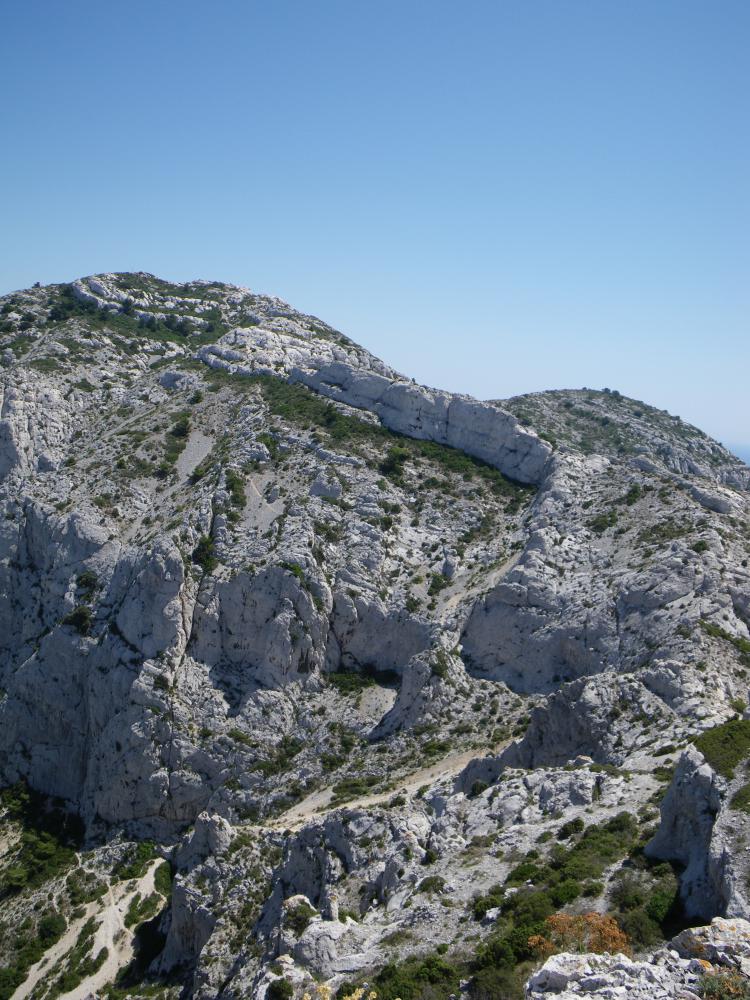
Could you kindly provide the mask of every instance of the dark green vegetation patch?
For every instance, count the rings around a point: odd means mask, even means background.
[[[695,739],[694,744],[714,770],[730,780],[734,775],[734,768],[750,754],[750,720],[735,719],[709,729]]]
[[[76,850],[82,842],[83,826],[78,817],[64,811],[62,801],[48,798],[21,783],[0,792],[0,804],[6,817],[22,824],[20,840],[9,862],[0,871],[0,899],[30,888],[34,888],[59,875],[76,863]]]

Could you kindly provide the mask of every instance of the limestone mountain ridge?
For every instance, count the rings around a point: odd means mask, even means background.
[[[172,283],[141,273],[99,275],[0,298],[0,783],[6,788],[0,870],[0,954],[14,998],[94,995],[276,998],[373,983],[383,1000],[415,982],[416,997],[487,996],[536,996],[543,980],[518,928],[539,936],[553,914],[611,916],[628,936],[639,961],[612,974],[645,976],[654,950],[688,921],[750,917],[745,811],[732,805],[746,784],[750,650],[750,468],[695,427],[613,390],[560,390],[486,402],[418,385],[324,323],[274,298],[217,282]],[[29,860],[29,832],[43,828],[53,800],[80,823],[74,850],[50,832],[61,858],[43,876]],[[17,924],[36,934],[44,907],[68,926],[44,959],[18,965]],[[676,991],[701,980],[689,957],[658,975]],[[668,913],[634,902],[623,885],[647,898],[670,895]]]

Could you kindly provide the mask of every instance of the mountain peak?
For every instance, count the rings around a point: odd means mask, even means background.
[[[173,283],[136,273],[100,275],[15,293],[0,300],[0,955],[0,996],[107,995],[278,999],[359,995],[368,983],[385,1000],[457,995],[467,980],[472,997],[519,996],[533,937],[541,950],[594,931],[614,946],[647,949],[665,943],[680,925],[727,914],[750,916],[742,803],[746,802],[750,644],[750,471],[710,438],[667,413],[609,391],[559,390],[490,403],[420,385],[327,325],[277,299],[218,282]],[[740,954],[744,931],[734,922],[682,934],[660,962],[600,958],[606,987],[650,997],[656,972],[674,997],[699,974],[683,954]],[[578,993],[580,961],[555,958]],[[545,990],[555,967],[533,974],[529,996]]]

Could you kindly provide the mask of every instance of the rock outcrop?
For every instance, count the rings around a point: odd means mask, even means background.
[[[216,282],[166,283],[146,274],[107,275],[16,293],[0,302],[0,785],[15,787],[0,802],[0,964],[11,969],[12,927],[39,938],[49,908],[65,916],[71,941],[119,941],[104,970],[119,970],[126,989],[179,989],[196,1000],[277,997],[374,982],[385,965],[426,961],[450,992],[520,944],[507,938],[517,900],[534,899],[539,914],[609,912],[657,951],[636,957],[555,956],[529,981],[529,996],[690,996],[705,971],[686,938],[658,947],[680,893],[688,918],[748,916],[744,763],[724,779],[689,745],[697,735],[746,711],[750,647],[750,472],[719,445],[674,417],[611,392],[555,391],[493,404],[417,385],[324,323],[273,298]],[[55,865],[27,862],[53,798],[83,821],[82,839],[44,841]],[[64,993],[79,960],[61,943],[51,959],[24,971],[41,998]],[[721,945],[732,929],[715,921],[705,960],[742,971],[747,957]],[[593,859],[585,853],[591,839],[607,847]],[[79,991],[99,980],[81,972]]]
[[[717,991],[724,976],[737,976],[726,981],[724,996],[736,995],[750,973],[750,924],[744,920],[727,921],[717,918],[708,926],[692,928],[683,932],[647,961],[636,961],[624,955],[576,954],[564,953],[553,956],[529,980],[526,990],[526,1000],[541,1000],[552,997],[563,1000],[585,997],[599,998],[625,997],[637,1000],[691,1000],[703,995],[708,980],[715,982]],[[721,991],[710,995],[722,996]]]

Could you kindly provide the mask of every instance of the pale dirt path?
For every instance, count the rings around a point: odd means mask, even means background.
[[[94,958],[104,946],[108,949],[108,958],[94,975],[83,980],[76,989],[60,996],[59,1000],[82,1000],[115,979],[119,969],[127,964],[133,956],[133,932],[124,926],[124,917],[135,894],[140,893],[142,898],[154,892],[154,873],[162,859],[158,859],[150,865],[143,877],[131,886],[131,882],[124,882],[114,888],[110,887],[103,900],[89,903],[83,916],[70,924],[65,933],[57,943],[45,952],[39,962],[32,966],[25,981],[16,990],[10,1000],[24,1000],[30,996],[38,984],[50,971],[75,945],[81,928],[91,916],[101,923],[95,932],[90,955]]]
[[[29,996],[37,985],[54,965],[60,959],[74,946],[78,935],[85,922],[93,913],[95,904],[89,904],[83,917],[69,924],[68,928],[58,942],[45,952],[42,958],[36,964],[31,967],[26,979],[16,990],[12,995],[11,1000],[20,1000]]]
[[[481,586],[477,583],[467,586],[464,578],[460,576],[459,581],[462,585],[443,602],[441,611],[456,610],[460,604],[470,599],[474,599],[479,592],[487,592],[496,586],[501,580],[515,566],[523,552],[515,552],[499,566],[494,569],[482,579]]]
[[[497,748],[489,747],[469,749],[457,754],[449,755],[398,780],[390,790],[363,796],[342,802],[339,806],[332,806],[333,787],[318,790],[277,817],[269,826],[276,829],[297,830],[312,818],[318,818],[338,807],[360,808],[383,803],[388,801],[400,793],[413,794],[423,786],[431,784],[442,778],[453,777],[463,770],[470,761],[489,754],[499,753],[505,744],[500,744]]]
[[[144,899],[154,891],[154,874],[162,859],[158,860],[150,864],[143,877],[130,889],[120,892],[108,889],[106,908],[99,915],[101,922],[94,936],[91,954],[94,958],[104,946],[109,950],[107,958],[99,970],[91,976],[83,980],[76,989],[60,996],[59,1000],[83,1000],[114,980],[119,970],[127,965],[134,955],[134,928],[129,929],[125,927],[124,919],[132,899],[138,892]],[[129,886],[129,882],[123,884]]]
[[[202,460],[209,455],[215,444],[213,436],[206,435],[201,430],[192,430],[189,436],[185,447],[177,459],[175,467],[181,485],[189,477]]]

